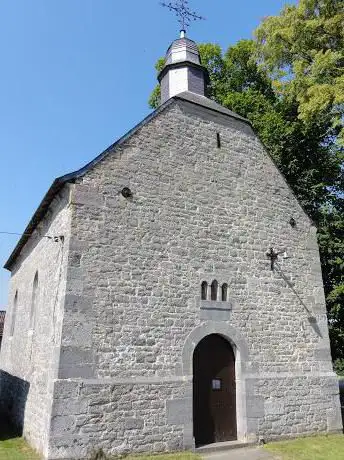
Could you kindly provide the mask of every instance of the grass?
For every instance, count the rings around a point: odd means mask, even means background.
[[[201,460],[200,456],[191,452],[180,452],[182,453],[168,454],[151,455],[127,456],[123,459],[125,460]]]
[[[0,460],[39,460],[40,457],[29,447],[25,440],[21,437],[17,436],[15,430],[10,426],[6,420],[0,419]]]
[[[273,443],[265,445],[265,449],[281,460],[344,460],[344,435],[324,435],[322,436],[316,436],[301,438]],[[39,460],[40,457],[28,446],[24,439],[19,437],[8,439],[2,431],[0,439],[0,460]],[[131,455],[123,457],[123,460],[200,460],[200,456],[191,452],[180,452],[182,453],[154,455]],[[102,459],[105,457],[99,457],[94,457]]]
[[[111,459],[118,460],[202,460],[200,456],[192,452],[186,451],[185,452],[181,452],[161,454],[138,454],[121,456],[113,457],[109,457],[100,455],[100,452],[95,453],[94,455],[90,457],[90,460],[113,460]]]
[[[40,458],[28,445],[23,438],[18,437],[16,438],[2,440],[0,437],[0,460],[39,460]],[[154,455],[131,455],[123,457],[123,460],[200,460],[200,456],[190,452],[182,452],[182,453]],[[90,458],[108,459],[109,457],[98,456],[96,455]]]
[[[0,440],[0,460],[37,460],[40,458],[27,444],[23,438],[11,438],[13,439]]]
[[[336,435],[331,435],[315,436],[267,444],[265,447],[270,453],[280,456],[281,460],[344,460],[344,436],[340,434]]]

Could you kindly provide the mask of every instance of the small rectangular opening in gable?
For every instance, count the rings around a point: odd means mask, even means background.
[[[221,148],[221,140],[220,133],[217,133],[217,147],[220,148]]]

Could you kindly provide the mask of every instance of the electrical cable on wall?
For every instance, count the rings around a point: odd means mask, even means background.
[[[64,236],[62,235],[40,235],[40,237],[45,238],[47,238],[52,240],[55,242],[62,241],[64,240]],[[18,233],[14,232],[0,231],[0,234],[6,235],[21,236],[27,235],[28,236],[32,236],[32,233]]]

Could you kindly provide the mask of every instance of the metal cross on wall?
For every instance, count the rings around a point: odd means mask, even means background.
[[[278,259],[278,256],[283,253],[281,252],[275,252],[273,248],[270,248],[269,252],[266,253],[267,257],[271,259],[271,269],[273,272],[275,263]]]
[[[181,32],[185,33],[187,28],[189,27],[192,20],[196,21],[197,20],[204,20],[205,18],[196,14],[196,12],[190,10],[188,0],[176,0],[173,2],[166,3],[161,1],[161,5],[168,8],[176,14],[181,27]]]

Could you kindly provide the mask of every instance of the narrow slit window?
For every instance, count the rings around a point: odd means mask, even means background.
[[[221,138],[220,133],[217,133],[217,147],[220,148],[221,148]]]
[[[211,299],[212,301],[216,301],[217,300],[218,286],[218,282],[215,280],[214,280],[211,285]]]
[[[206,300],[207,299],[208,285],[206,281],[204,281],[203,283],[202,281],[201,290],[201,298],[202,300]]]
[[[38,291],[38,272],[36,272],[35,275],[33,283],[32,296],[31,303],[30,322],[30,329],[32,329],[34,325],[35,316],[36,312],[37,303]]]
[[[18,300],[18,291],[16,291],[14,298],[13,304],[13,308],[11,322],[10,332],[10,336],[12,337],[14,333],[14,329],[15,325],[17,308]]]
[[[222,286],[222,301],[227,301],[228,299],[228,284],[226,283],[225,282]]]

